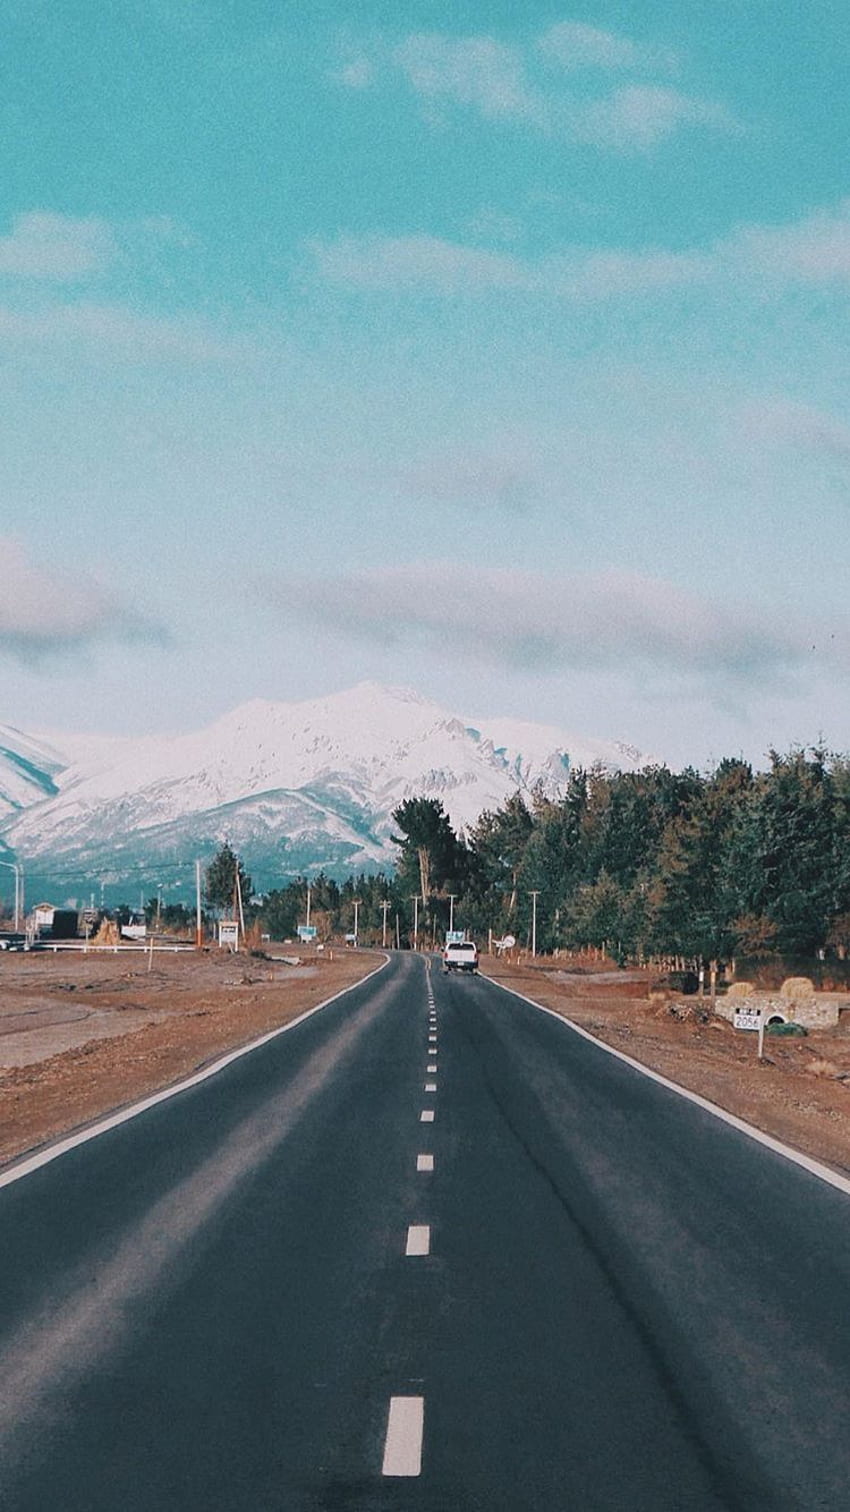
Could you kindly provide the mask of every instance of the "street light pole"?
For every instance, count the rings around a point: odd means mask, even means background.
[[[532,898],[533,909],[532,920],[532,958],[536,957],[537,949],[536,950],[537,930],[537,900],[539,896],[539,890],[533,890],[529,893]]]
[[[196,900],[196,948],[201,949],[203,944],[202,908],[201,903],[201,861],[196,859],[195,866]]]
[[[359,941],[359,930],[358,926],[359,910],[361,903],[359,898],[352,899],[354,911],[354,940],[355,948],[357,948]]]
[[[453,932],[454,926],[454,904],[456,895],[449,895],[450,907],[450,915],[449,928],[450,932]]]
[[[16,933],[20,932],[21,917],[23,913],[24,893],[22,868],[19,863],[2,861],[0,864],[13,871],[15,880],[14,907],[14,929]]]
[[[412,896],[411,900],[414,905],[414,950],[418,950],[418,921],[419,899],[419,894]]]
[[[385,950],[387,942],[387,914],[391,905],[389,900],[384,899],[381,903],[381,907],[383,911],[382,946]]]

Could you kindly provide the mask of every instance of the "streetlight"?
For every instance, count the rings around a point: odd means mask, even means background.
[[[449,928],[450,934],[454,929],[454,904],[456,895],[449,895],[450,907],[450,915]]]
[[[386,950],[387,938],[387,914],[391,904],[389,899],[384,899],[380,905],[383,911],[382,947]]]
[[[16,862],[0,861],[0,865],[12,870],[15,878],[14,913],[14,929],[16,933],[20,931],[21,916],[23,912],[24,891],[23,886],[23,872],[21,866]]]
[[[532,958],[536,957],[537,919],[537,900],[539,896],[539,890],[533,890],[529,892],[532,899],[533,908],[532,923]]]
[[[414,950],[418,950],[418,925],[419,895],[417,894],[410,898],[414,905],[414,941],[413,946]]]
[[[357,949],[359,942],[359,930],[358,925],[359,909],[361,905],[361,898],[355,898],[352,900],[354,911],[354,944]]]

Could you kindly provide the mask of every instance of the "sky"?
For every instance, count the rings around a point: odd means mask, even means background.
[[[536,0],[360,0],[117,0],[7,1],[0,27],[0,100],[4,163],[0,191],[0,720],[27,731],[174,732],[200,726],[250,698],[293,700],[326,695],[366,679],[412,687],[464,717],[508,715],[631,743],[658,760],[707,769],[727,755],[765,764],[769,752],[822,741],[834,751],[850,750],[850,371],[850,43],[840,0],[605,0],[578,8]]]

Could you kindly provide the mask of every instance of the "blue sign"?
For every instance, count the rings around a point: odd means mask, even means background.
[[[313,926],[299,925],[297,931],[299,937],[303,942],[308,943],[314,940],[317,934],[317,928]]]

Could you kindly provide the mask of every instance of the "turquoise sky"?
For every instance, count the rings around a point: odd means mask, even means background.
[[[836,0],[694,0],[576,8],[538,3],[281,4],[114,0],[108,7],[9,0],[2,24],[0,232],[0,650],[3,720],[26,729],[170,730],[195,726],[249,697],[307,698],[368,678],[411,685],[468,716],[505,713],[626,740],[678,766],[817,740],[850,750],[847,512],[850,501],[850,213],[847,12]]]

